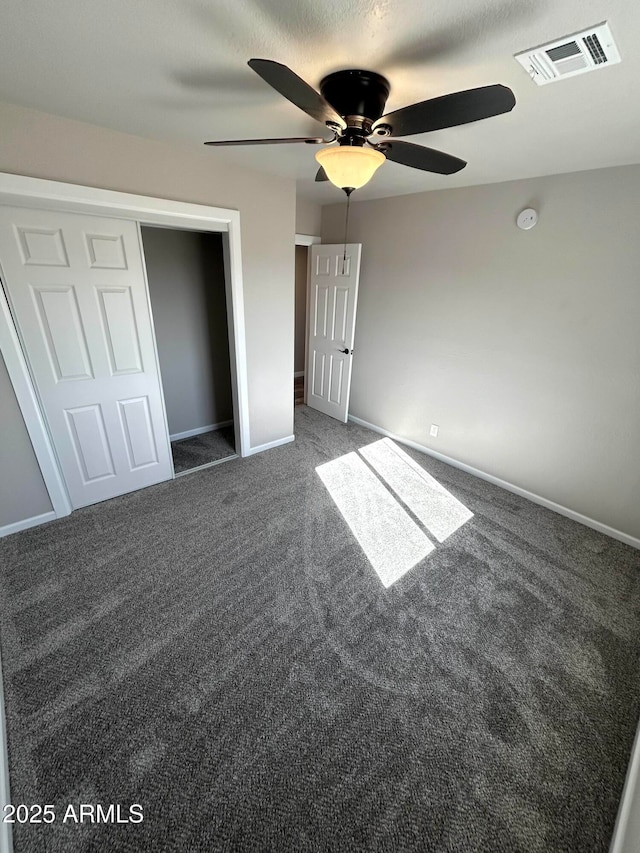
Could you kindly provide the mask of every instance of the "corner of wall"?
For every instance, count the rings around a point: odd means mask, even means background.
[[[315,236],[319,236],[321,232],[321,225],[322,207],[318,204],[296,196],[296,218],[295,233]]]

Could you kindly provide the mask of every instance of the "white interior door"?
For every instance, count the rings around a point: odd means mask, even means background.
[[[73,507],[81,507],[171,478],[173,473],[152,330],[138,229],[136,222],[52,211],[0,207],[0,264],[7,293]]]
[[[309,301],[309,329],[306,374],[308,405],[343,422],[347,422],[350,389],[361,251],[361,244],[350,244],[344,245],[320,245],[311,246]]]

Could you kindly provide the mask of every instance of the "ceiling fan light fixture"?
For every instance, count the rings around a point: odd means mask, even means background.
[[[324,170],[330,182],[340,189],[357,189],[365,185],[373,176],[376,170],[385,162],[386,158],[383,153],[373,148],[350,146],[343,146],[322,148],[314,156]]]

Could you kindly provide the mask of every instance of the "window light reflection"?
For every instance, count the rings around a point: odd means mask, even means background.
[[[386,438],[361,448],[359,454],[352,452],[317,467],[316,471],[384,586],[389,587],[432,552],[435,546],[403,506],[407,507],[418,521],[441,543],[472,517],[473,513],[459,501],[392,441]]]

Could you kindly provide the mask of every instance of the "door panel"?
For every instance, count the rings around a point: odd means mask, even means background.
[[[106,345],[112,376],[124,373],[141,372],[143,368],[133,305],[130,288],[113,288],[101,287],[97,290]]]
[[[48,351],[49,361],[55,381],[60,382],[68,380],[89,379],[93,376],[74,290],[71,286],[62,287],[31,286],[36,312]]]
[[[315,336],[319,338],[322,337],[327,338],[328,303],[329,297],[329,287],[316,281],[314,289],[315,299],[315,310],[313,327]]]
[[[74,447],[84,485],[96,480],[115,476],[114,465],[109,442],[107,438],[101,406],[96,404],[92,405],[65,410]]]
[[[331,355],[328,401],[338,406],[343,397],[343,377],[345,360],[340,359],[336,359]]]
[[[313,365],[313,372],[312,370],[313,381],[311,387],[311,395],[314,397],[322,397],[324,393],[324,380],[325,354],[320,352],[315,351],[312,355]]]
[[[38,229],[18,226],[15,231],[23,264],[28,265],[59,266],[68,267],[69,263],[61,230],[55,228],[49,229],[42,228]]]
[[[135,399],[118,401],[119,412],[121,417],[122,428],[126,441],[130,468],[132,470],[157,463],[158,459],[150,416],[148,396]]]
[[[349,302],[350,291],[346,288],[342,287],[335,287],[335,294],[333,316],[333,323],[332,340],[346,340],[349,333],[347,322],[348,322]]]
[[[311,378],[308,384],[307,405],[345,422],[347,419],[350,388],[361,250],[361,244],[349,244],[345,247],[341,245],[315,245],[311,247],[310,307],[307,376]]]
[[[74,509],[171,478],[173,474],[148,304],[142,257],[136,223],[86,215],[0,207],[0,261],[11,306]]]
[[[122,235],[90,234],[86,233],[84,237],[89,259],[89,266],[93,269],[127,269],[126,255]]]

